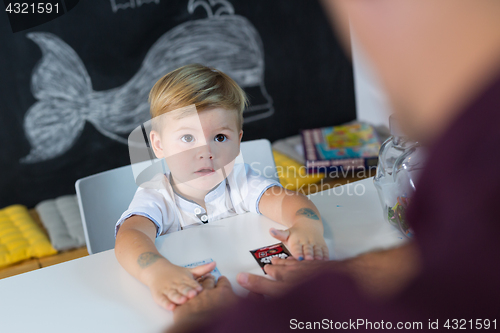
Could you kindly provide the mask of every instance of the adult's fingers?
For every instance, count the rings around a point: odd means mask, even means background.
[[[228,289],[232,290],[232,287],[230,281],[224,276],[222,276],[218,278],[216,286],[218,288],[230,288]]]
[[[259,294],[255,292],[250,291],[247,296],[246,298],[250,300],[260,301],[261,300],[265,300],[264,295],[260,294]]]
[[[208,275],[201,281],[201,286],[202,284],[203,289],[213,289],[215,286],[215,278],[212,274]]]
[[[291,269],[293,265],[265,265],[264,268],[265,272],[270,276],[274,278],[276,281],[280,282],[284,282],[286,276],[289,271],[290,273],[290,267]]]
[[[273,296],[277,296],[281,294],[285,291],[284,284],[281,282],[271,280],[264,277],[251,274],[247,273],[239,273],[237,276],[237,280],[240,285],[246,289],[252,292],[265,295]],[[265,266],[270,266],[269,264]]]
[[[274,265],[281,266],[279,265],[283,266],[296,265],[298,262],[294,257],[290,256],[289,258],[283,259],[275,257],[271,259],[271,263]]]

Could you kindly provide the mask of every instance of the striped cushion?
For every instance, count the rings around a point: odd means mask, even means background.
[[[67,195],[52,199],[46,200],[41,202],[35,207],[40,217],[41,221],[48,233],[53,247],[60,251],[80,247],[85,245],[85,237],[76,195]]]

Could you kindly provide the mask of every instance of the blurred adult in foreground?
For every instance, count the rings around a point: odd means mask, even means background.
[[[500,157],[497,153],[500,146],[500,36],[500,1],[494,0],[323,0],[324,6],[348,50],[350,27],[374,66],[406,134],[430,147],[428,158],[407,216],[416,233],[415,242],[396,249],[368,254],[342,262],[302,262],[283,260],[266,269],[276,282],[241,272],[237,279],[240,284],[253,292],[280,296],[264,302],[260,300],[239,300],[233,293],[227,280],[222,277],[216,287],[210,277],[204,281],[206,288],[199,296],[176,309],[173,331],[208,332],[271,332],[303,328],[340,328],[377,329],[411,328],[415,330],[499,328],[500,270],[498,264],[500,257],[500,219],[497,208],[500,201]]]

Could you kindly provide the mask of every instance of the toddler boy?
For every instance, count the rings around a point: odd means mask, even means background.
[[[318,212],[313,203],[304,196],[285,189],[276,181],[260,176],[246,164],[234,163],[239,153],[242,135],[243,111],[247,103],[245,92],[227,75],[217,70],[197,64],[180,67],[162,78],[152,88],[149,98],[152,119],[151,144],[157,158],[164,158],[169,168],[170,173],[158,175],[138,189],[128,209],[116,224],[116,236],[115,253],[120,264],[131,274],[150,288],[155,301],[166,309],[173,310],[177,304],[182,304],[199,293],[203,289],[195,279],[215,269],[215,262],[189,269],[172,264],[157,251],[154,241],[157,236],[239,214],[250,212],[264,215],[277,222],[287,226],[287,230],[270,229],[271,234],[284,243],[298,260],[328,259],[328,251],[323,236],[323,226]]]

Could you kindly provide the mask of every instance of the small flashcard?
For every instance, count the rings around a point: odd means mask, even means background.
[[[204,260],[199,261],[186,265],[182,266],[188,268],[193,268],[202,265],[207,264],[211,262],[213,262],[213,258],[209,258]],[[217,267],[215,267],[213,271],[210,272],[215,278],[216,283],[221,274]]]
[[[282,259],[286,259],[291,255],[287,248],[285,247],[283,243],[276,244],[260,248],[254,250],[250,250],[252,255],[259,264],[265,274],[267,274],[264,270],[264,266],[271,263],[271,258],[277,257]]]

